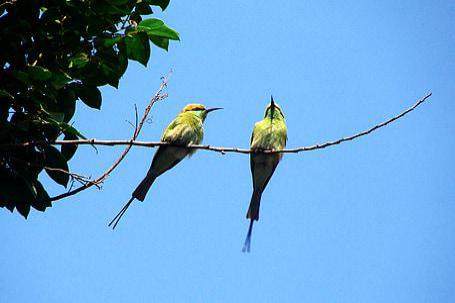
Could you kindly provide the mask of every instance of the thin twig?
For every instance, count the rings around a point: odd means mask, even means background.
[[[134,104],[135,112],[135,122],[134,126],[133,123],[128,120],[124,120],[133,127],[134,131],[135,132],[137,128],[138,124],[138,113],[137,106],[138,105]]]
[[[383,127],[404,116],[416,108],[433,94],[429,93],[418,101],[411,107],[390,119],[385,121],[359,133],[321,144],[312,145],[312,146],[280,150],[255,150],[232,147],[219,147],[208,145],[189,145],[184,147],[195,149],[209,150],[223,154],[228,153],[240,153],[244,154],[257,153],[296,153],[322,149],[361,137],[371,133],[376,130]],[[106,140],[89,139],[85,140],[57,140],[49,144],[60,145],[68,144],[91,145],[103,145],[107,146],[124,145],[132,146],[153,147],[172,145],[175,146],[177,145],[165,142],[149,142],[130,140]],[[20,146],[23,147],[34,145],[48,144],[50,142],[33,142],[31,143],[25,143],[14,145],[0,145],[0,149],[7,147]]]
[[[43,165],[26,161],[22,159],[10,156],[9,159],[13,160],[13,161],[22,163],[27,165],[44,169],[48,171],[53,171],[63,173],[67,175],[72,179],[75,180],[84,185],[89,183],[93,183],[90,185],[94,185],[99,189],[101,189],[100,185],[94,180],[93,180],[89,177],[84,176],[73,172],[70,172],[64,169],[60,168],[56,168]]]
[[[139,134],[146,119],[154,103],[158,101],[163,99],[162,92],[167,86],[168,81],[172,71],[171,71],[164,77],[162,77],[162,81],[159,88],[153,97],[150,101],[147,107],[144,112],[143,116],[140,122],[135,131],[131,141],[135,140]],[[103,182],[109,175],[121,162],[125,157],[130,150],[133,144],[129,144],[124,151],[116,161],[101,175],[94,181],[97,184]],[[48,201],[55,201],[77,194],[77,193],[90,187],[94,184],[88,183],[68,192],[52,197],[50,197]],[[137,126],[137,119],[136,124]]]
[[[134,104],[135,112],[135,122],[134,129],[137,130],[138,126],[138,111],[137,106],[138,105]]]
[[[42,167],[46,170],[60,172],[69,175],[69,176],[82,184],[89,183],[91,183],[99,188],[100,188],[99,183],[94,180],[90,179],[90,177],[88,177],[72,172],[70,172],[60,168],[56,168],[45,166]]]

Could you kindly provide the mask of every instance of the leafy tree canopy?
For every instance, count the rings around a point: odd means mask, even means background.
[[[80,100],[91,108],[101,109],[102,99],[99,87],[107,84],[118,88],[119,80],[127,68],[129,59],[137,61],[146,66],[150,56],[150,41],[158,47],[168,50],[169,40],[179,40],[179,34],[156,18],[143,19],[159,7],[165,11],[170,0],[61,0],[39,1],[11,0],[0,3],[0,35],[1,39],[0,58],[0,144],[13,144],[27,142],[46,141],[50,142],[61,136],[66,140],[85,138],[70,122],[75,112],[76,101]],[[31,206],[41,212],[51,205],[48,194],[37,178],[43,170],[56,182],[65,187],[69,184],[68,162],[76,152],[78,146],[64,145],[59,149],[49,145],[10,149],[0,149],[0,206],[12,211],[16,208],[20,214],[27,218]]]

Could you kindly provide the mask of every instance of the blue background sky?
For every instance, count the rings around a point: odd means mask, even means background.
[[[146,124],[139,139],[154,141],[159,139],[162,131],[184,105],[194,101],[226,108],[207,118],[204,142],[213,145],[247,147],[254,122],[259,121],[272,93],[285,112],[289,131],[288,147],[313,145],[363,130],[400,112],[431,90],[434,94],[423,106],[403,119],[367,137],[325,150],[299,154],[285,155],[263,196],[260,221],[255,225],[251,254],[243,254],[241,249],[248,225],[245,215],[251,193],[251,180],[248,155],[234,154],[222,155],[202,150],[161,177],[153,186],[145,202],[133,204],[115,232],[106,227],[146,172],[154,150],[136,147],[98,192],[95,188],[56,203],[45,214],[32,210],[28,220],[2,209],[0,213],[0,234],[2,246],[0,257],[0,301],[5,302],[303,302],[455,302],[455,170],[453,157],[455,153],[455,3],[451,1],[330,1],[216,1],[174,1],[160,17],[181,33],[181,43],[171,43],[169,54],[154,47],[148,69],[131,62],[118,90],[107,87],[103,89],[103,106],[100,112],[78,105],[75,123],[88,137],[107,139],[128,139],[133,130],[125,120],[134,121],[134,103],[142,110],[158,87],[161,78],[171,67],[175,71],[169,83],[169,98],[156,105],[151,112],[153,123]],[[89,147],[82,147],[70,165],[74,171],[93,176],[100,175],[119,155],[124,148],[100,147],[98,155]],[[48,182],[53,194],[65,190]]]

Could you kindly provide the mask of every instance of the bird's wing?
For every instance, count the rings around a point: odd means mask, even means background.
[[[250,160],[253,182],[253,186],[254,190],[262,192],[265,188],[269,182],[279,162],[280,158],[279,154],[271,154],[267,155],[263,154],[253,154]]]
[[[158,176],[172,168],[188,155],[189,151],[185,148],[172,146],[160,146],[154,156],[152,162],[150,169],[150,173],[156,176]]]
[[[254,189],[262,191],[268,183],[275,170],[277,165],[279,161],[279,155],[275,154],[258,154],[252,153],[250,156],[250,167],[252,175],[253,181]],[[261,142],[261,136],[264,136],[267,131],[267,123],[266,125],[263,119],[262,121],[256,123],[252,134],[250,148],[254,149],[258,147],[263,148],[267,148],[261,145],[265,142]],[[262,177],[261,174],[265,174]]]
[[[283,130],[285,138],[284,143],[284,147],[286,146],[288,138],[287,133],[287,128],[284,122],[283,125]]]
[[[188,144],[198,144],[202,141],[203,133],[202,123],[196,119],[192,119],[188,117],[178,117],[172,121],[163,133],[161,141],[177,144],[187,145]]]
[[[256,123],[255,126],[254,126],[252,134],[250,140],[250,147],[253,142],[253,138],[254,140],[255,132],[257,127]]]
[[[285,148],[287,139],[287,129],[285,123],[274,123],[270,129],[264,120],[255,124],[251,140],[251,148],[257,147],[277,150]],[[283,154],[251,154],[250,159],[250,166],[255,190],[262,190],[266,187],[278,164]],[[273,131],[273,136],[268,136],[268,131]]]
[[[256,123],[253,129],[253,130],[250,141],[250,148],[253,148],[253,142],[254,138],[257,133],[258,125],[259,121],[258,123]],[[254,180],[254,170],[253,155],[255,154],[250,154],[250,166],[253,177]]]
[[[181,125],[180,119],[176,118],[167,126],[162,135],[161,140],[161,141],[165,142],[169,142],[172,141],[173,134],[176,128],[180,123]]]
[[[280,128],[280,131],[283,137],[284,137],[284,141],[282,145],[283,150],[286,146],[288,138],[287,133],[287,128],[285,124],[283,123]]]

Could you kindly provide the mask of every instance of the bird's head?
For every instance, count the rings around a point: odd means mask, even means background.
[[[223,109],[218,107],[212,108],[206,108],[204,105],[200,104],[187,104],[181,112],[182,113],[189,113],[194,115],[202,119],[204,121],[208,113],[216,110]]]
[[[265,112],[264,118],[266,118],[268,117],[272,119],[284,119],[284,115],[282,110],[278,104],[274,102],[273,96],[271,96],[271,101],[269,105],[267,105]]]

